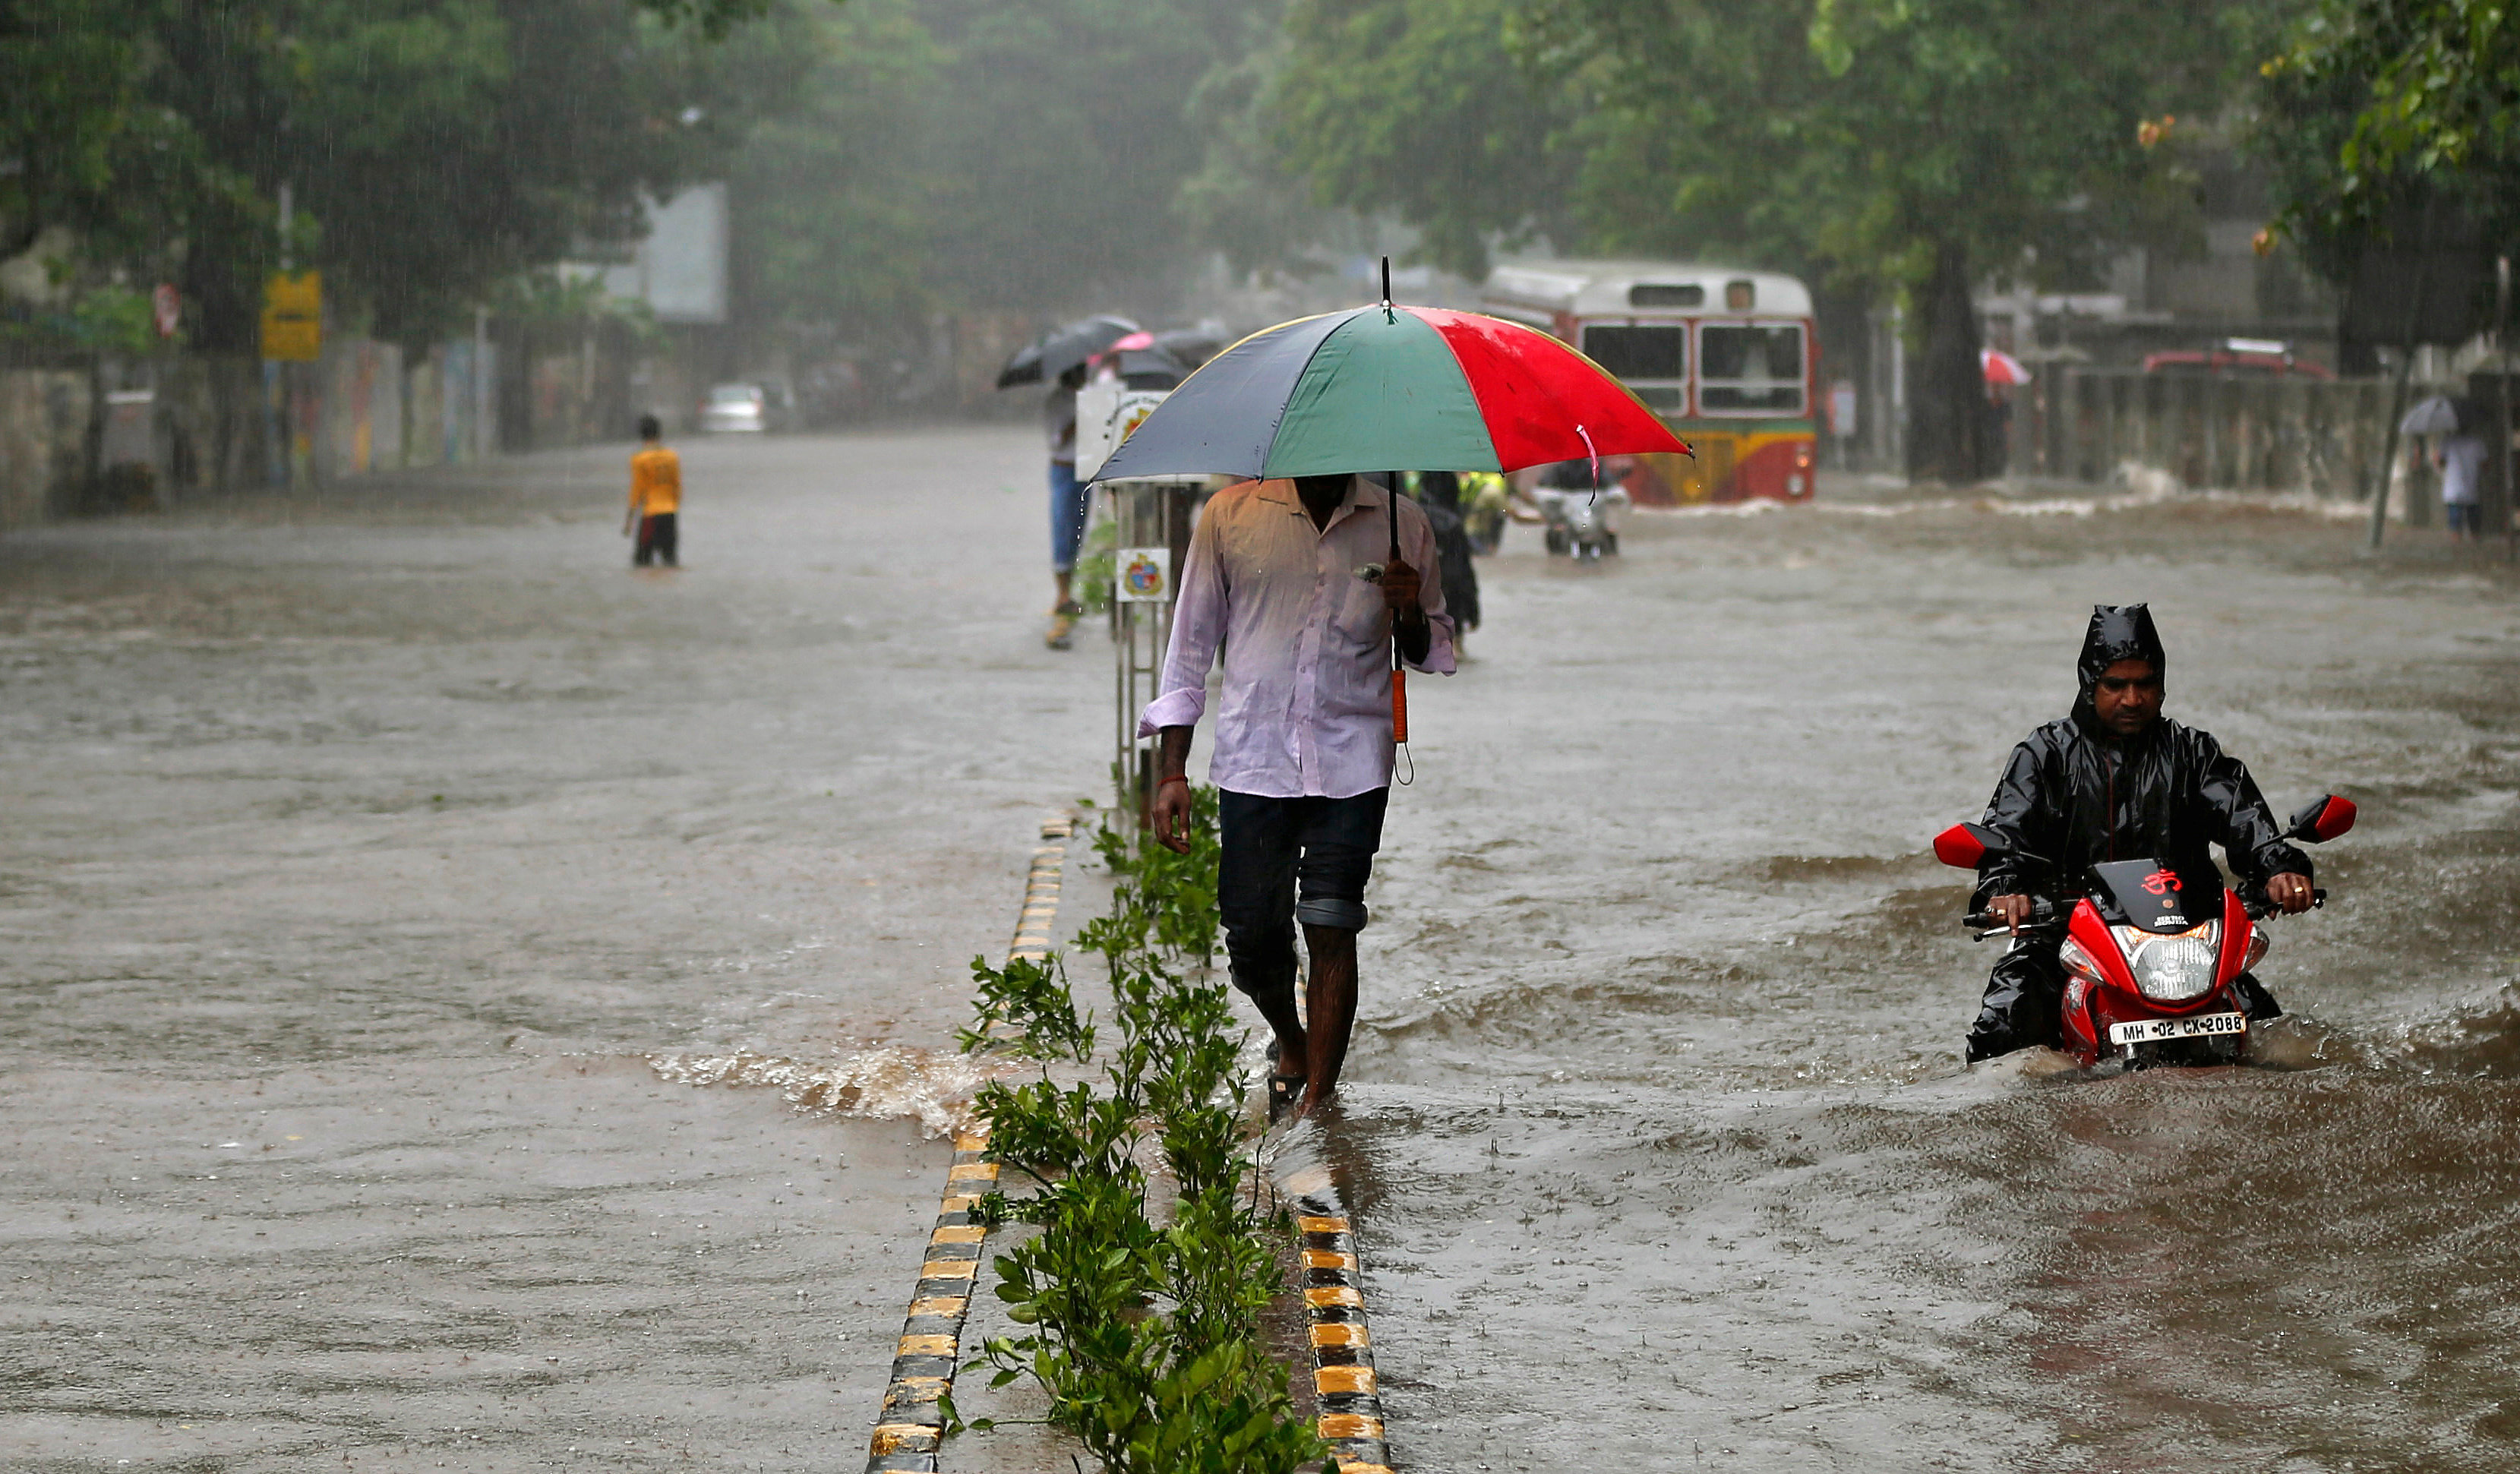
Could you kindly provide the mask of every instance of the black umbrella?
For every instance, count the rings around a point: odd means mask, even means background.
[[[1110,356],[1114,369],[1126,386],[1133,389],[1172,389],[1192,373],[1195,364],[1186,362],[1159,345],[1141,348],[1123,348]]]
[[[1121,337],[1140,331],[1136,324],[1120,317],[1100,315],[1065,325],[1012,355],[1002,369],[995,384],[999,389],[1053,380],[1101,353]]]
[[[1219,335],[1199,329],[1180,329],[1153,334],[1154,346],[1180,361],[1187,372],[1202,365],[1225,347],[1228,340]]]

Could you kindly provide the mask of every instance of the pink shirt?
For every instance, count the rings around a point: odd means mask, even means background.
[[[1209,782],[1233,791],[1270,797],[1347,797],[1388,785],[1392,772],[1390,687],[1391,622],[1379,589],[1356,571],[1388,560],[1390,535],[1383,489],[1358,477],[1325,530],[1317,530],[1291,480],[1245,481],[1211,498],[1192,537],[1158,695],[1142,714],[1138,732],[1148,737],[1169,726],[1195,726],[1205,707],[1207,674],[1223,646],[1224,670]],[[1399,512],[1402,557],[1424,577],[1421,599],[1429,618],[1430,644],[1421,671],[1450,675],[1455,669],[1452,620],[1444,611],[1432,531],[1422,511],[1403,497]]]

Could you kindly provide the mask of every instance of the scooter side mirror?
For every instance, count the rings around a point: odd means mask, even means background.
[[[2331,793],[2310,804],[2292,815],[2286,829],[2286,837],[2318,843],[2336,838],[2351,830],[2357,821],[2358,809],[2354,801]]]
[[[1984,858],[2007,856],[2011,848],[1998,832],[1978,824],[1962,823],[1946,829],[1936,836],[1932,846],[1937,859],[1948,866],[1974,871]]]

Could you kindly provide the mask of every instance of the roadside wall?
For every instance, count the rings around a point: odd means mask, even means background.
[[[41,520],[54,514],[56,501],[84,479],[94,406],[90,376],[84,371],[27,368],[0,370],[0,527]]]
[[[2013,392],[2008,428],[2008,469],[2013,475],[2110,484],[2149,470],[2189,488],[2305,494],[2328,501],[2366,503],[2385,478],[2395,516],[2420,526],[2436,520],[2437,490],[2412,439],[2401,436],[2398,466],[2382,470],[2394,383],[2385,380],[2243,379],[2157,374],[2058,364],[2043,366],[2039,381]],[[2488,527],[2499,530],[2506,514],[2497,484],[2485,509]],[[2409,387],[2409,403],[2435,389],[2418,385]]]
[[[62,516],[161,508],[281,484],[318,485],[382,470],[469,462],[497,447],[496,426],[483,434],[479,410],[497,400],[476,393],[479,376],[497,374],[495,346],[480,355],[471,341],[440,342],[411,356],[398,344],[336,335],[316,363],[281,365],[254,358],[182,354],[140,360],[101,359],[51,366],[0,368],[0,527]]]

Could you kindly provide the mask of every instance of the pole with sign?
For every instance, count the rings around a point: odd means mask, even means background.
[[[1205,488],[1204,481],[1135,481],[1100,483],[1116,538],[1110,624],[1115,660],[1115,777],[1122,811],[1143,826],[1153,783],[1153,745],[1136,737],[1137,714],[1155,693],[1168,642],[1179,572],[1187,556],[1191,525]],[[1131,389],[1113,381],[1089,383],[1078,395],[1078,475],[1089,479],[1165,397],[1165,391]]]
[[[277,272],[267,280],[261,322],[261,357],[278,362],[313,362],[320,358],[322,342],[321,316],[322,298],[320,272]]]

